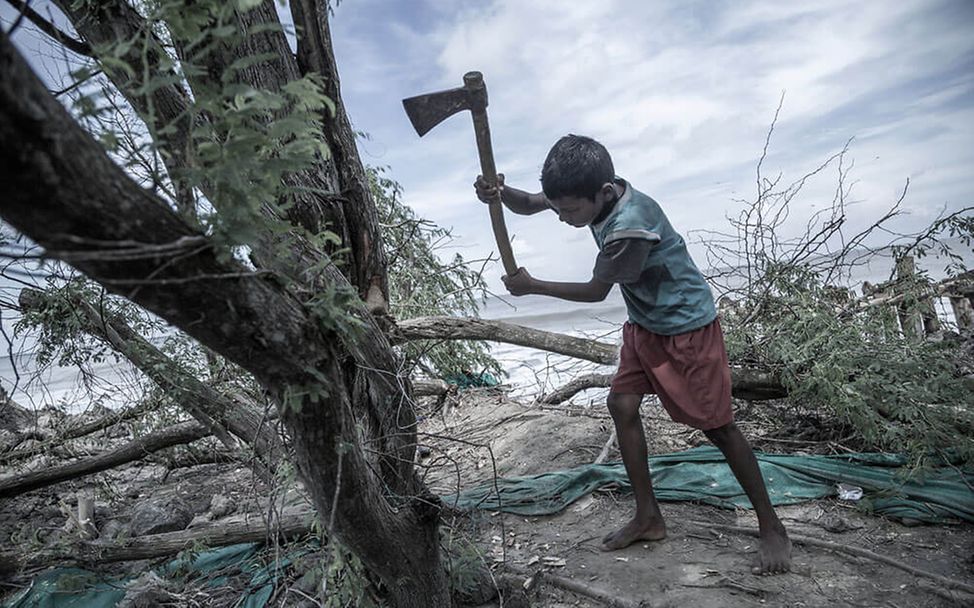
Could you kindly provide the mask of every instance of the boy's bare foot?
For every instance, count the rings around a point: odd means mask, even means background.
[[[606,551],[611,551],[624,548],[635,542],[642,540],[651,541],[663,540],[666,536],[665,524],[661,518],[645,520],[634,518],[622,528],[605,536],[602,540],[601,550]]]
[[[779,525],[766,532],[762,532],[759,542],[758,556],[752,568],[752,574],[775,574],[789,572],[791,564],[791,543],[783,526]]]

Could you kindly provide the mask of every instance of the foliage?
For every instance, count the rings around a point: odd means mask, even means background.
[[[367,172],[379,215],[389,267],[391,312],[399,319],[438,315],[476,315],[484,296],[486,287],[480,271],[473,269],[460,253],[455,253],[447,264],[442,261],[436,253],[453,243],[450,231],[416,216],[415,212],[403,203],[401,185],[386,176],[381,168],[369,168]],[[500,373],[500,366],[489,354],[487,346],[481,341],[415,341],[402,346],[408,362],[437,377],[446,377],[463,371]]]
[[[322,588],[322,594],[325,599],[323,606],[327,608],[343,608],[347,606],[354,606],[366,608],[371,608],[377,605],[371,593],[373,588],[368,578],[365,567],[355,555],[338,545],[333,538],[331,541],[333,548],[324,577]]]
[[[928,339],[917,332],[900,331],[896,311],[889,305],[869,305],[846,288],[855,270],[883,255],[937,255],[946,260],[945,272],[951,276],[966,271],[956,248],[970,248],[974,231],[969,208],[936,219],[928,228],[913,234],[899,234],[888,227],[906,196],[906,188],[894,205],[864,231],[850,232],[845,209],[851,200],[847,146],[816,169],[787,185],[763,177],[758,162],[758,193],[731,222],[731,233],[710,233],[703,239],[711,266],[720,268],[711,278],[719,291],[730,360],[775,372],[788,390],[791,403],[818,417],[823,427],[852,429],[852,436],[844,442],[860,449],[908,452],[914,469],[936,453],[946,453],[974,463],[974,387],[960,364],[964,350],[959,338]],[[832,202],[806,219],[798,236],[785,238],[791,204],[809,182],[829,168],[837,169],[838,182]],[[903,314],[918,312],[930,292],[930,281],[920,272],[915,277],[886,284],[903,298],[898,305]],[[892,233],[892,242],[876,242]]]
[[[746,361],[776,370],[789,392],[789,399],[825,419],[833,418],[855,432],[849,442],[862,449],[910,453],[915,466],[935,452],[949,450],[966,462],[974,462],[974,389],[957,369],[958,346],[956,341],[927,339],[903,335],[898,328],[895,314],[887,307],[871,307],[851,316],[838,315],[834,289],[821,283],[816,274],[800,267],[769,267],[762,279],[768,287],[761,303],[761,314],[742,324],[752,310],[747,302],[727,318],[727,339],[729,354],[734,361]]]

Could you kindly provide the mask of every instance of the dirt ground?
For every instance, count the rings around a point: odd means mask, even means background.
[[[752,576],[749,564],[756,550],[756,537],[718,531],[690,522],[707,522],[757,528],[753,511],[731,511],[699,504],[662,503],[669,536],[662,542],[636,544],[618,552],[601,552],[599,542],[604,534],[625,524],[634,509],[633,496],[601,491],[580,499],[556,516],[534,517],[489,513],[474,514],[466,523],[490,561],[507,563],[530,571],[551,563],[545,570],[634,605],[714,608],[732,606],[843,607],[974,606],[974,598],[945,589],[942,584],[869,559],[850,556],[796,543],[793,552],[793,572],[777,576]],[[425,422],[433,461],[440,452],[444,457],[430,470],[428,482],[443,493],[456,492],[458,468],[463,490],[490,480],[494,466],[500,476],[535,474],[590,463],[598,456],[610,434],[611,420],[601,405],[544,407],[507,400],[501,391],[468,392],[455,407],[447,407]],[[974,525],[910,526],[857,511],[853,504],[836,500],[822,500],[777,509],[790,533],[870,550],[918,568],[974,585]],[[699,434],[669,421],[662,409],[648,401],[642,405],[650,454],[687,449],[700,443]],[[581,595],[567,593],[554,584],[544,584],[534,604],[553,608],[606,605]],[[759,434],[753,426],[741,421],[745,434]],[[612,450],[608,461],[618,461],[618,451]],[[447,434],[462,441],[443,440]]]
[[[675,607],[780,606],[797,607],[842,606],[895,608],[974,605],[974,597],[951,591],[942,584],[869,559],[852,557],[796,543],[793,573],[766,578],[750,574],[750,561],[756,549],[756,537],[711,529],[697,521],[757,528],[753,512],[724,510],[698,504],[663,503],[669,535],[663,542],[637,544],[609,554],[598,550],[600,537],[626,522],[635,504],[631,496],[604,489],[577,501],[559,514],[538,518],[478,511],[446,518],[445,525],[472,539],[483,560],[492,565],[498,578],[513,568],[529,574],[543,570],[550,575],[530,588],[531,605],[555,608],[604,606],[610,604],[567,590],[557,581],[567,579],[629,606]],[[442,495],[488,483],[495,476],[519,476],[563,469],[595,461],[610,434],[611,422],[602,404],[545,406],[509,399],[501,389],[481,389],[466,391],[437,410],[428,402],[420,430],[425,456],[419,463],[427,482]],[[180,496],[199,520],[223,520],[266,509],[270,497],[245,467],[222,464],[168,470],[164,463],[141,463],[0,501],[0,545],[27,550],[74,536],[58,502],[72,503],[73,490],[94,488],[98,529],[123,526],[135,501],[168,493]],[[854,504],[831,499],[778,509],[791,533],[864,548],[939,575],[974,584],[974,525],[910,526],[857,511]],[[643,415],[651,454],[682,450],[702,443],[701,434],[670,422],[660,408],[646,402]],[[149,562],[112,565],[107,572],[141,572]],[[212,515],[213,495],[223,496],[232,507],[226,513]],[[762,426],[746,417],[740,424],[748,436],[762,436]],[[0,599],[30,581],[20,578],[3,582]],[[308,505],[299,495],[276,499],[277,504]],[[756,442],[763,449],[781,448],[783,444]],[[518,606],[510,598],[488,606]],[[612,450],[607,460],[617,461],[619,452]]]

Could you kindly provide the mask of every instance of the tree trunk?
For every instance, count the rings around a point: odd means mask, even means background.
[[[352,549],[383,582],[395,606],[449,605],[450,599],[439,555],[438,520],[440,504],[417,477],[403,437],[415,436],[414,416],[401,387],[395,400],[375,401],[379,395],[395,397],[396,368],[380,367],[369,375],[361,374],[354,353],[374,349],[394,362],[387,344],[370,339],[371,333],[346,334],[324,326],[290,290],[268,272],[253,272],[207,246],[206,237],[187,225],[166,204],[133,183],[45,90],[4,34],[0,33],[0,160],[9,194],[3,199],[0,215],[43,247],[49,256],[67,260],[94,280],[151,311],[251,373],[279,405],[282,419],[293,438],[297,464],[327,530]],[[368,465],[375,457],[364,449],[360,437],[363,408],[372,413],[374,426],[364,429],[367,434],[394,428],[399,432],[380,436],[379,447],[395,446],[399,452],[384,451],[382,470]],[[125,259],[103,253],[117,243],[139,243],[148,253]],[[389,380],[375,382],[372,377],[387,375]]]

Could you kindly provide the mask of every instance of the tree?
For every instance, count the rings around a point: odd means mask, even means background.
[[[12,193],[0,207],[3,218],[43,247],[49,257],[66,261],[113,293],[125,296],[251,373],[276,403],[293,443],[297,465],[327,533],[356,553],[385,588],[396,606],[447,605],[451,602],[439,553],[438,522],[440,503],[419,481],[413,467],[416,427],[408,379],[381,328],[388,301],[388,284],[375,207],[340,98],[337,74],[329,39],[327,2],[304,0],[290,6],[297,31],[297,54],[291,54],[272,2],[197,2],[148,4],[136,9],[123,2],[58,2],[82,39],[76,48],[92,53],[99,67],[144,122],[154,156],[162,160],[165,170],[146,177],[147,189],[136,183],[47,91],[5,35],[0,34],[0,158]]]

